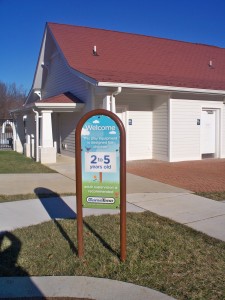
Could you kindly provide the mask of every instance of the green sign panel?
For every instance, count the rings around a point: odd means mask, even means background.
[[[87,120],[83,125],[81,132],[81,145],[82,153],[81,151],[82,173],[82,206],[88,208],[119,208],[120,202],[120,131],[115,121],[108,116],[102,115],[94,115]]]

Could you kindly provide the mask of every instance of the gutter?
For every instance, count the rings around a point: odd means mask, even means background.
[[[97,86],[102,87],[108,87],[127,88],[142,89],[146,89],[154,91],[174,92],[190,93],[205,94],[224,95],[225,97],[225,90],[204,89],[192,88],[184,87],[166,86],[158,85],[138,84],[127,83],[107,82],[98,82]]]
[[[54,111],[55,110],[62,110],[62,112],[65,108],[65,110],[72,109],[74,112],[75,110],[77,111],[81,110],[84,106],[86,104],[82,103],[49,103],[33,102],[35,103],[31,103],[25,107],[19,108],[20,109],[16,109],[9,111],[12,113],[17,113],[24,112],[36,109],[50,109]]]
[[[122,92],[122,88],[123,87],[119,86],[116,91],[113,92],[111,96],[111,108],[112,112],[116,113],[115,97],[116,96]]]
[[[35,107],[40,108],[46,108],[44,109],[48,108],[50,109],[57,108],[83,108],[84,104],[85,103],[56,103],[40,102],[35,102],[34,105]]]

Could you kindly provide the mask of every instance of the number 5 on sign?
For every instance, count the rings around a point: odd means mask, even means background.
[[[116,158],[116,153],[110,152],[103,152],[105,153],[99,152],[86,152],[85,155],[85,172],[97,172],[95,171],[104,172],[115,172],[117,171]]]

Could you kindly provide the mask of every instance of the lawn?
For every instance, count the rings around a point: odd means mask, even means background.
[[[197,195],[211,199],[218,201],[225,201],[225,191],[223,192],[206,192],[196,193]]]
[[[34,193],[26,194],[8,195],[4,195],[0,194],[0,203],[7,202],[19,201],[24,200],[36,199],[45,198],[59,197],[64,196],[71,196],[76,194],[74,193],[60,193],[60,194],[52,192],[53,193],[45,194],[38,194],[38,195]]]
[[[55,171],[43,165],[42,164],[24,156],[24,155],[18,153],[14,151],[0,151],[0,174],[9,174],[14,173],[12,174],[25,173],[55,173]]]
[[[16,230],[1,237],[2,242],[0,256],[0,276],[17,276],[30,275],[37,276],[80,275],[115,279],[152,288],[179,299],[224,299],[225,291],[224,281],[225,277],[225,243],[209,237],[184,226],[149,212],[142,213],[127,213],[127,260],[122,264],[119,259],[119,215],[111,216],[91,216],[84,219],[86,224],[84,232],[85,254],[83,259],[77,259],[76,220],[55,220],[38,225]]]

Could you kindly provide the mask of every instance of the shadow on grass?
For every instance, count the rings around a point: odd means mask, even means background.
[[[109,252],[116,256],[120,259],[120,253],[116,252],[101,236],[101,235],[97,233],[97,231],[90,226],[86,221],[83,221],[83,222],[86,227],[99,241]]]
[[[11,297],[25,297],[31,294],[39,297],[43,296],[42,292],[38,288],[32,281],[29,276],[28,272],[18,265],[18,258],[21,250],[22,244],[20,240],[13,234],[7,231],[5,232],[0,232],[0,299]]]
[[[74,219],[76,218],[76,214],[63,200],[60,196],[60,195],[48,189],[41,187],[34,189],[35,193],[38,197],[43,206],[48,214],[55,224],[66,241],[67,241],[72,252],[78,254],[78,251],[73,242],[70,238],[69,236],[62,226],[57,220],[58,219]],[[52,196],[51,198],[43,198],[43,194],[53,195]]]
[[[34,190],[35,193],[39,199],[51,219],[74,219],[76,218],[76,214],[65,202],[60,196],[59,194],[52,191],[46,188],[40,187]],[[44,199],[44,194],[49,195],[45,198]],[[75,207],[75,202],[74,205]]]
[[[58,193],[53,192],[53,191],[46,188],[40,187],[34,190],[35,193],[38,197],[51,219],[52,219],[62,235],[68,243],[70,247],[73,252],[74,253],[78,254],[78,250],[75,246],[73,241],[70,238],[59,222],[58,223],[57,219],[75,219],[77,215],[76,214],[65,202],[60,196]],[[99,241],[104,247],[114,255],[120,258],[120,254],[119,254],[102,238],[100,234],[98,234],[96,230],[87,223],[88,222],[83,221],[83,223],[86,227]],[[50,198],[43,198],[43,194],[52,195],[52,197]],[[74,205],[75,207],[75,202]]]

